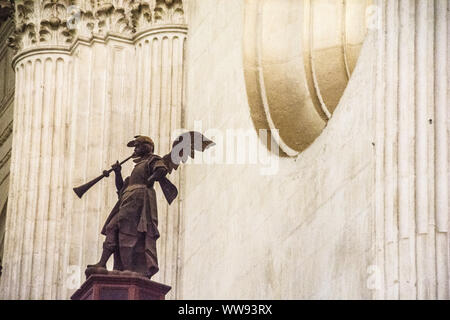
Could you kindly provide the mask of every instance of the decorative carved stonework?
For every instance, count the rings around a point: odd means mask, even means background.
[[[133,27],[134,31],[145,28],[146,27],[152,24],[153,18],[152,10],[149,3],[146,1],[138,1],[140,2],[135,2],[131,11],[131,23]]]
[[[70,43],[74,40],[75,30],[70,30],[67,26],[68,12],[68,7],[74,4],[75,1],[64,1],[46,0],[42,2],[42,19],[40,23],[39,35],[40,35],[39,42],[57,44],[63,42]]]
[[[94,15],[96,19],[94,25],[95,26],[93,32],[101,34],[105,34],[109,32],[120,33],[129,36],[133,30],[130,24],[129,18],[127,14],[127,8],[116,6],[109,1],[105,1],[102,5],[98,6],[96,10]]]
[[[155,13],[155,21],[159,23],[184,23],[184,12],[183,7],[182,0],[156,0],[156,6],[154,11]]]
[[[116,1],[97,1],[93,4],[86,6],[86,14],[96,18],[92,20],[94,27],[92,31],[99,34],[106,34],[107,32],[118,33],[131,36],[135,33],[155,24],[180,24],[184,23],[183,14],[184,14],[182,0],[132,0]]]
[[[75,31],[67,28],[68,11],[68,7],[76,3],[72,0],[45,0],[41,1],[21,0],[16,0],[15,3],[16,8],[14,17],[16,24],[16,28],[14,34],[9,40],[10,46],[17,51],[25,49],[32,46],[45,45],[67,45],[74,41]]]
[[[23,0],[16,0],[14,17],[16,25],[16,30],[9,40],[9,45],[17,51],[23,50],[34,46],[49,45],[63,46],[72,44],[78,36],[90,38],[95,34],[105,36],[110,33],[119,34],[126,37],[131,37],[137,32],[156,25],[167,24],[184,24],[184,14],[182,0],[87,0],[45,0],[41,1]],[[0,0],[2,6],[0,17],[11,15],[14,8],[11,2]]]

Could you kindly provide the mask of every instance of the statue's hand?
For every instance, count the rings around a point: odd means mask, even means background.
[[[120,173],[122,168],[119,162],[120,161],[116,161],[116,163],[112,165],[112,169],[113,169],[115,173]]]
[[[106,170],[103,171],[103,176],[105,177],[109,177],[110,173]]]

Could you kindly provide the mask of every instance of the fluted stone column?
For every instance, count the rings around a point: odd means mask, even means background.
[[[71,58],[66,46],[70,41],[70,32],[66,32],[64,21],[65,3],[16,1],[16,11],[15,15],[16,31],[11,43],[18,53],[13,62],[16,74],[13,139],[9,196],[7,215],[4,263],[4,273],[1,279],[2,285],[2,294],[4,298],[36,299],[57,297],[56,287],[64,244],[60,239],[61,224],[64,218],[63,201],[64,164],[67,158],[67,152],[65,143],[69,92],[65,89],[69,86]],[[63,16],[54,16],[55,10]]]
[[[448,156],[448,102],[448,77],[449,73],[448,56],[448,26],[449,2],[445,0],[428,1],[424,0],[412,1],[408,0],[392,1],[378,0],[376,4],[378,9],[378,49],[376,124],[376,172],[375,176],[376,186],[375,210],[376,220],[376,270],[379,281],[374,297],[380,299],[449,299],[449,263]]]
[[[174,138],[173,134],[182,126],[182,111],[184,107],[184,50],[186,38],[186,29],[179,25],[166,25],[154,30],[150,30],[139,35],[136,42],[136,62],[139,67],[136,72],[137,82],[134,108],[135,122],[135,132],[141,132],[152,137],[157,141],[156,152],[161,155],[169,153]],[[164,283],[176,283],[178,271],[178,239],[181,208],[182,194],[181,192],[179,200],[168,206],[161,192],[157,192],[158,210],[161,239],[158,243],[158,251],[161,271],[154,278]],[[180,187],[180,171],[174,171],[170,177],[171,181]],[[177,292],[172,290],[168,295],[174,298]]]
[[[181,127],[181,111],[183,107],[183,50],[186,33],[181,0],[153,0],[149,1],[16,1],[16,33],[10,44],[18,51],[13,61],[16,71],[15,124],[6,238],[4,274],[0,281],[3,299],[65,299],[77,289],[84,279],[84,269],[87,264],[96,262],[101,254],[103,238],[100,234],[101,227],[117,199],[113,179],[105,179],[93,188],[80,201],[73,192],[72,188],[94,178],[116,161],[127,157],[132,151],[124,145],[136,134],[150,135],[156,140],[158,153],[168,151],[170,132]],[[162,238],[158,241],[161,272],[156,279],[173,287],[176,295],[177,271],[179,202],[175,202],[170,208],[160,199],[159,215]],[[132,163],[123,166],[124,175],[131,173]],[[170,177],[179,186],[179,174]]]

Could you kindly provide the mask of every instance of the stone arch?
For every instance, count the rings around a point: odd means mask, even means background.
[[[309,146],[321,133],[337,106],[343,94],[359,56],[359,52],[366,34],[366,13],[371,0],[291,0],[287,1],[267,0],[245,0],[244,50],[244,72],[250,109],[255,129],[276,130],[272,132],[272,138],[279,146],[286,156],[295,156]]]

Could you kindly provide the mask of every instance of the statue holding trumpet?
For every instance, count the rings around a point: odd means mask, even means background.
[[[195,151],[204,151],[215,144],[199,132],[191,131],[181,135],[173,142],[171,152],[163,157],[154,154],[154,143],[151,138],[144,136],[137,136],[126,145],[135,149],[133,154],[121,162],[116,162],[110,170],[105,170],[103,174],[82,186],[74,188],[75,193],[80,197],[99,181],[114,171],[118,200],[107,219],[102,229],[101,233],[106,236],[103,246],[103,251],[99,261],[95,264],[89,265],[86,274],[91,269],[106,269],[106,264],[110,257],[114,254],[114,270],[135,272],[150,278],[159,271],[156,248],[156,242],[160,235],[158,229],[158,218],[156,196],[153,183],[158,182],[168,203],[171,204],[178,194],[176,186],[171,183],[166,176],[178,168],[181,163],[185,163],[189,157],[194,158]],[[121,165],[130,159],[134,160],[135,165],[129,177],[123,180],[121,172]]]

